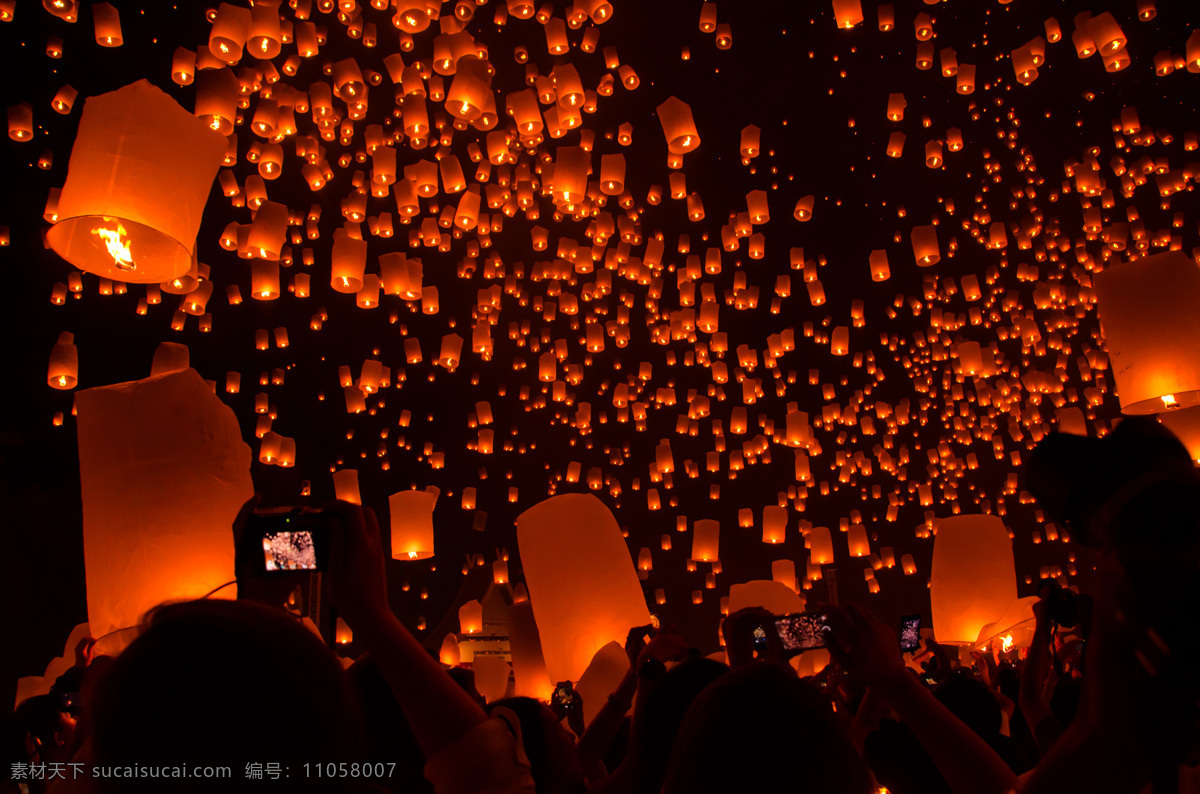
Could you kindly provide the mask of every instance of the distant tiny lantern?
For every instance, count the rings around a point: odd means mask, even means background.
[[[196,235],[211,184],[224,156],[226,141],[176,104],[168,95],[143,80],[113,92],[86,100],[58,204],[58,222],[45,233],[50,246],[61,256],[84,271],[126,282],[146,283],[167,282],[188,272],[193,265]]]

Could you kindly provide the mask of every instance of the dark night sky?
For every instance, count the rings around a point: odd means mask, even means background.
[[[1092,432],[1104,432],[1119,411],[1110,372],[1081,372],[1078,360],[1101,345],[1088,271],[1104,267],[1103,241],[1083,239],[1081,201],[1063,167],[1095,147],[1100,176],[1115,193],[1104,224],[1123,222],[1135,207],[1151,240],[1161,229],[1181,236],[1185,252],[1196,247],[1196,199],[1190,187],[1162,205],[1153,177],[1126,197],[1112,158],[1167,160],[1173,171],[1194,164],[1183,133],[1196,130],[1195,74],[1154,75],[1154,54],[1168,49],[1181,59],[1196,13],[1189,3],[1159,0],[1156,18],[1139,22],[1134,0],[894,2],[896,30],[878,30],[877,2],[862,0],[866,22],[847,32],[836,29],[829,2],[720,1],[719,21],[731,25],[733,46],[723,51],[697,25],[700,2],[617,0],[593,55],[578,50],[583,30],[569,30],[570,56],[589,90],[607,71],[601,50],[612,45],[641,78],[635,91],[619,87],[582,118],[599,154],[622,152],[643,241],[662,233],[661,298],[620,270],[612,273],[612,295],[580,302],[579,315],[546,320],[534,301],[592,294],[595,272],[558,282],[530,277],[564,237],[586,243],[584,221],[556,220],[550,199],[539,198],[540,225],[550,230],[550,251],[530,250],[530,222],[519,212],[494,233],[470,278],[459,272],[471,232],[444,253],[422,247],[425,285],[438,286],[441,308],[432,316],[392,295],[370,311],[328,288],[329,245],[358,163],[339,168],[337,157],[362,148],[364,124],[384,122],[396,106],[382,58],[398,50],[390,13],[362,7],[363,19],[377,23],[379,45],[369,50],[330,12],[311,15],[328,29],[328,42],[291,83],[302,90],[320,77],[321,63],[348,57],[383,74],[350,146],[325,143],[336,177],[316,194],[303,185],[292,143],[285,142],[285,176],[269,184],[269,197],[299,212],[321,204],[320,238],[292,247],[313,249],[315,264],[282,269],[312,273],[313,296],[227,305],[224,287],[236,283],[249,296],[249,264],[216,244],[228,222],[251,222],[214,184],[198,239],[199,259],[213,268],[212,333],[170,330],[175,296],[137,315],[143,287],[104,297],[86,274],[82,298],[54,307],[48,296],[72,268],[40,243],[47,192],[62,183],[83,99],[145,77],[191,109],[195,90],[170,82],[172,51],[207,46],[206,4],[119,2],[125,46],[99,48],[86,5],[76,25],[56,19],[31,0],[18,0],[15,21],[0,24],[3,105],[31,102],[37,128],[34,142],[4,144],[0,217],[13,241],[0,252],[5,294],[0,463],[5,698],[16,676],[40,673],[75,623],[86,620],[80,497],[70,394],[45,386],[46,358],[60,330],[76,333],[82,388],[146,377],[154,348],[164,339],[189,345],[193,367],[222,385],[226,371],[242,372],[242,392],[219,395],[233,408],[257,457],[253,404],[259,373],[286,367],[286,385],[265,389],[279,412],[272,429],[298,441],[295,469],[252,464],[256,488],[275,503],[300,502],[301,481],[311,481],[313,501],[332,497],[331,467],[356,467],[365,502],[386,513],[386,495],[413,485],[441,487],[434,561],[393,566],[393,606],[407,623],[435,626],[458,592],[467,556],[517,552],[512,519],[546,495],[587,489],[562,480],[570,461],[604,470],[602,497],[628,532],[631,555],[648,546],[655,556],[645,592],[666,589],[667,605],[652,608],[678,623],[706,650],[715,650],[720,598],[733,583],[770,577],[773,559],[806,560],[799,523],[833,527],[839,599],[867,603],[887,618],[928,610],[927,581],[933,540],[914,537],[928,510],[943,518],[954,509],[941,486],[952,481],[963,513],[1005,505],[1023,596],[1043,565],[1068,566],[1070,543],[1033,543],[1039,519],[1005,484],[1015,469],[1010,455],[1055,426],[1055,401],[1086,406],[1082,390],[1099,386],[1104,402],[1088,413]],[[769,456],[730,476],[727,451],[716,474],[704,470],[716,418],[726,427],[743,394],[736,380],[739,344],[757,350],[764,396],[748,408],[750,432],[726,437],[729,452],[761,433],[759,415],[782,431],[789,402],[816,418],[829,403],[875,416],[878,404],[911,403],[912,422],[865,435],[858,423],[819,426],[808,499],[792,500],[786,542],[774,548],[760,542],[762,507],[796,494],[792,450],[772,440]],[[764,259],[750,259],[747,240],[722,256],[723,272],[701,279],[716,289],[730,381],[694,437],[675,432],[689,391],[713,388],[712,370],[685,361],[710,335],[657,344],[652,333],[680,308],[680,235],[689,235],[692,255],[721,244],[721,228],[753,189],[770,193]],[[537,20],[494,22],[498,0],[477,7],[469,32],[488,47],[498,104],[525,79],[513,48],[524,45],[542,75],[555,64]],[[484,278],[482,261],[494,254],[512,274],[523,261],[522,296],[504,295],[490,361],[468,352],[452,374],[433,364],[441,336],[455,330],[469,342],[478,290],[505,281]],[[652,184],[667,192],[667,149],[654,108],[672,94],[690,105],[703,143],[683,160],[688,189],[703,197],[706,219],[689,222],[682,200],[646,201]],[[523,386],[542,396],[532,344],[510,340],[509,324],[524,322],[545,347],[566,338],[569,364],[585,365],[570,401],[592,403],[591,433],[570,426],[575,407],[519,397]],[[1107,74],[1099,56],[1079,59],[1070,41],[1076,13],[1111,11],[1128,37],[1129,68]],[[875,550],[887,546],[916,558],[918,575],[879,570],[880,593],[872,596],[837,527],[859,509]],[[675,533],[676,516],[721,520],[721,572],[699,606],[690,602],[711,566],[686,571],[691,535]],[[393,369],[393,386],[368,399],[373,411],[352,417],[345,412],[336,369],[375,357]],[[1064,31],[1031,86],[1016,84],[1009,52],[1044,33],[1050,15]],[[629,344],[585,357],[582,320],[615,321],[622,299],[628,307]],[[956,343],[994,344],[1003,370],[988,379],[956,376]],[[650,404],[644,428],[618,419],[611,392],[652,364],[639,399]],[[489,456],[468,449],[475,401],[491,401],[497,450]],[[409,250],[391,198],[370,198],[367,213],[393,212],[396,237],[369,239],[368,273],[381,253]],[[935,55],[947,46],[978,70],[975,93],[960,96]],[[909,230],[936,223],[943,260],[930,269],[915,266]],[[925,166],[925,143],[959,128],[965,146],[937,169]],[[913,17],[933,17],[933,69],[917,69]],[[656,445],[670,438],[676,466],[671,490],[649,480]],[[1032,370],[1052,373],[1062,363],[1059,393],[1030,396],[1017,379]],[[1115,138],[1111,124],[1131,105],[1154,142]],[[769,369],[762,363],[767,337],[794,328],[797,346]],[[813,307],[792,250],[801,247],[828,300]],[[758,308],[739,310],[724,299],[740,276],[759,291]],[[763,153],[746,164],[738,154],[740,130],[759,125]],[[255,329],[289,330],[289,348],[255,351]],[[1022,314],[1038,321],[1043,344],[1029,347],[1010,331]],[[71,115],[53,113],[49,100],[64,82],[80,91]],[[487,531],[472,532],[473,512],[459,507],[466,486],[476,487]],[[835,326],[849,326],[850,356],[832,356],[827,337]],[[892,278],[873,283],[867,255],[887,250]],[[839,484],[839,451],[873,465]],[[484,134],[468,128],[449,144],[473,176],[465,148]],[[1007,227],[1008,248],[988,251],[982,243],[994,221]],[[257,171],[244,157],[253,135],[239,127],[238,181]],[[903,480],[879,462],[886,436],[893,459],[908,450]],[[801,224],[791,214],[797,198],[815,196],[813,220]],[[404,61],[430,58],[435,21]],[[908,136],[902,158],[886,157],[888,136],[897,129]],[[965,301],[961,280],[974,274],[984,287],[981,301]],[[908,101],[902,122],[885,117],[889,93]],[[425,361],[406,366],[403,343],[418,337]],[[778,276],[791,276],[791,295],[771,311]],[[580,142],[574,131],[542,143],[538,153]],[[947,411],[972,425],[970,443],[960,443]],[[400,167],[432,153],[397,144]],[[622,148],[612,135],[624,121],[633,124],[633,143]],[[49,34],[65,41],[61,60],[45,56]],[[654,407],[659,388],[675,388],[677,405]],[[1063,298],[1039,309],[1032,298],[1039,287]],[[445,469],[430,468],[425,445],[445,454]],[[895,521],[885,520],[890,492],[903,499]],[[932,483],[935,505],[918,504],[920,483]],[[647,510],[649,487],[659,487],[664,508]],[[754,510],[755,528],[737,527],[741,508]],[[974,452],[978,469],[944,465]],[[852,327],[852,302],[862,301],[863,327]],[[320,307],[329,313],[320,332],[308,327]],[[1082,267],[1072,248],[1082,241],[1092,264]],[[312,117],[296,113],[301,135],[312,131]],[[49,171],[35,165],[44,149],[54,152]],[[1013,393],[982,407],[978,394],[1005,393]],[[1004,459],[993,456],[993,434],[1004,439]],[[965,321],[972,306],[984,310],[979,325]],[[947,442],[939,467],[926,455]],[[854,356],[873,353],[876,374]],[[699,477],[684,474],[684,460],[697,463]],[[398,427],[400,411],[412,411],[410,427]],[[1034,230],[1022,251],[1017,230]]]

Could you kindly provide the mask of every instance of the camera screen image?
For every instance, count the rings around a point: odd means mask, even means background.
[[[776,620],[776,628],[784,650],[806,650],[826,647],[827,643],[829,627],[826,616],[819,613],[802,613],[781,617]]]
[[[262,542],[265,566],[266,571],[317,570],[318,566],[312,531],[302,530],[300,531],[284,531],[264,533]]]
[[[901,650],[906,652],[916,650],[920,644],[920,616],[907,616],[901,619],[901,629],[900,644]]]

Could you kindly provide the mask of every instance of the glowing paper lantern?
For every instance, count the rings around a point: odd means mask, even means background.
[[[439,660],[442,664],[450,667],[454,667],[459,665],[461,661],[461,651],[458,642],[457,636],[453,634],[447,634],[444,638],[441,646],[439,650]]]
[[[489,702],[501,699],[506,696],[511,670],[508,663],[502,659],[476,654],[472,660],[471,667],[474,674],[476,690]]]
[[[108,47],[117,47],[123,45],[123,38],[118,9],[106,2],[92,4],[92,11],[94,26],[95,41],[101,46]]]
[[[587,726],[606,703],[606,698],[617,689],[630,667],[629,659],[621,643],[613,641],[598,650],[581,676],[575,688],[579,693],[583,703],[583,721]]]
[[[1183,253],[1175,250],[1107,268],[1094,277],[1101,325],[1106,340],[1122,412],[1130,415],[1156,413],[1200,404],[1200,318],[1194,309],[1200,296],[1200,269]]]
[[[810,561],[815,564],[820,565],[830,564],[834,561],[832,539],[828,527],[815,527],[807,534],[807,542],[810,552]]]
[[[700,138],[697,131],[690,106],[672,95],[656,108],[668,146],[668,151],[675,154],[684,154],[693,150],[700,145]]]
[[[612,641],[623,642],[630,627],[649,623],[649,615],[637,575],[619,528],[609,509],[591,494],[568,494],[551,497],[521,514],[516,521],[520,555],[549,675],[553,681],[578,680],[598,649]]]
[[[389,508],[391,524],[391,542],[392,558],[400,560],[419,560],[431,558],[434,553],[434,532],[432,516],[438,494],[419,490],[396,492],[389,497]]]
[[[332,251],[331,287],[336,291],[348,294],[355,293],[362,289],[367,255],[367,242],[351,237],[344,228],[335,229]]]
[[[833,12],[837,26],[842,29],[848,30],[862,23],[864,19],[860,0],[832,0]]]
[[[554,684],[547,673],[538,626],[534,618],[531,601],[525,599],[514,602],[509,608],[508,615],[509,642],[514,676],[514,695],[534,698],[544,702],[549,701],[554,689]]]
[[[167,599],[198,599],[234,581],[234,547],[229,529],[242,504],[254,493],[249,471],[250,455],[232,410],[222,403],[196,371],[190,369],[144,380],[84,390],[76,395],[89,623],[94,636],[136,625],[146,610]],[[215,594],[220,597],[235,598],[237,588],[228,586]]]
[[[48,243],[60,256],[85,271],[126,282],[146,283],[167,282],[187,272],[193,266],[196,235],[212,181],[223,159],[227,142],[150,83],[142,80],[110,93],[90,98],[85,102],[64,185],[58,200],[58,222],[46,232]]]
[[[73,340],[73,334],[69,332],[62,332],[59,337],[51,352],[47,377],[49,386],[56,389],[65,390],[74,388],[78,381],[78,352]]]
[[[482,632],[483,622],[483,605],[477,600],[470,600],[463,604],[459,609],[458,613],[460,628],[460,634],[476,634]]]
[[[718,521],[710,519],[701,519],[696,521],[693,527],[693,543],[691,560],[710,562],[719,559],[719,545],[720,525]]]
[[[763,507],[763,543],[782,543],[785,539],[788,516],[787,508],[776,505]]]
[[[1016,579],[1012,546],[1008,531],[999,517],[987,515],[959,515],[939,520],[934,546],[930,584],[932,623],[936,639],[941,644],[968,645],[974,643],[983,627],[996,621],[1017,598]]]
[[[361,505],[362,501],[359,490],[358,473],[356,469],[343,469],[333,472],[332,477],[335,490],[335,498],[352,504]]]

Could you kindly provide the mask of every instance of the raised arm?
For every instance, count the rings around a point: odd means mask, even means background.
[[[1016,785],[1016,776],[988,744],[959,720],[916,679],[907,672],[902,660],[897,639],[891,629],[872,615],[854,605],[843,610],[829,607],[833,635],[830,649],[839,659],[849,674],[889,703],[926,749],[955,794],[1004,794]]]

